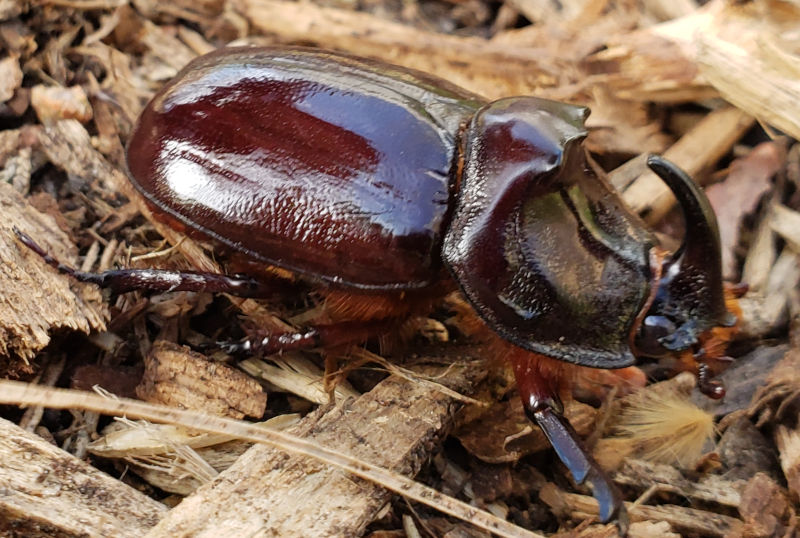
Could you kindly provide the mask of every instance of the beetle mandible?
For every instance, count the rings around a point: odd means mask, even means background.
[[[577,482],[590,481],[604,521],[621,514],[622,503],[614,487],[583,449],[563,416],[559,396],[564,388],[564,364],[616,369],[634,364],[636,356],[658,357],[689,352],[701,358],[704,339],[714,327],[734,327],[737,318],[726,307],[721,274],[719,235],[715,216],[706,197],[684,173],[663,158],[650,157],[648,166],[668,184],[683,211],[687,232],[679,249],[669,254],[640,220],[629,212],[585,154],[587,108],[530,97],[513,97],[490,102],[431,76],[387,64],[346,55],[301,48],[229,48],[195,59],[156,95],[139,118],[126,149],[130,179],[158,217],[192,235],[215,241],[248,265],[283,268],[321,288],[342,320],[295,333],[256,335],[230,348],[266,352],[358,342],[391,326],[391,321],[430,307],[435,298],[459,287],[484,324],[504,341],[527,415],[541,426]],[[147,270],[83,273],[59,266],[62,271],[120,292],[134,289],[223,291],[245,296],[263,296],[273,288],[261,272],[247,277]],[[23,241],[55,265],[59,265],[22,234]]]

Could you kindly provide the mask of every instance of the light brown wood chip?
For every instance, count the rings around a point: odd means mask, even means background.
[[[263,415],[266,406],[267,396],[258,382],[240,371],[221,363],[211,361],[202,355],[179,345],[159,340],[153,346],[145,361],[145,373],[136,391],[137,396],[142,400],[171,406],[204,411],[210,414],[240,419],[249,416],[259,418]]]
[[[282,40],[315,44],[375,58],[434,74],[453,83],[492,99],[506,96],[531,94],[535,88],[555,85],[561,73],[552,65],[545,65],[540,48],[496,45],[479,38],[461,37],[420,30],[365,13],[280,0],[243,0],[244,11],[253,26],[263,32],[279,36]]]
[[[42,259],[19,242],[12,230],[15,226],[32,237],[55,256],[67,262],[74,260],[74,249],[65,233],[58,228],[53,218],[39,212],[30,205],[8,184],[0,182],[0,204],[3,217],[0,221],[0,327],[0,355],[28,359],[48,344],[53,331],[67,329],[88,333],[94,330],[103,330],[106,313],[99,290],[94,286],[78,284],[47,266]]]
[[[330,536],[358,536],[389,500],[390,494],[381,488],[319,463],[259,445],[252,448],[214,481],[183,501],[147,536],[154,537],[203,536],[249,536],[266,534],[285,537]],[[391,377],[360,398],[335,408],[324,414],[316,413],[306,417],[293,432],[324,445],[407,475],[415,474],[451,423],[456,402],[426,385]],[[477,372],[467,370],[460,373],[462,389]]]

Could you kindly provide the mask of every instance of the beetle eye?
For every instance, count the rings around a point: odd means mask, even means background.
[[[644,355],[656,358],[661,357],[670,352],[661,344],[660,340],[674,333],[676,329],[675,325],[669,318],[659,315],[651,315],[645,317],[639,330],[636,340],[636,346],[639,352]]]

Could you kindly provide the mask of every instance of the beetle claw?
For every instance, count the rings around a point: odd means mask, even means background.
[[[721,381],[713,379],[713,373],[706,362],[699,362],[697,375],[698,387],[701,393],[712,399],[720,399],[724,397],[726,393],[725,385]]]
[[[246,338],[238,341],[226,340],[228,341],[217,341],[216,346],[224,352],[231,355],[244,353],[250,351],[251,347],[251,343],[249,339]]]
[[[615,519],[622,536],[627,532],[628,518],[620,493],[609,477],[582,447],[574,430],[566,419],[549,406],[543,406],[535,410],[526,409],[529,418],[540,426],[555,450],[559,458],[569,470],[578,485],[586,482],[590,485],[594,497],[598,502],[600,520],[605,523]]]

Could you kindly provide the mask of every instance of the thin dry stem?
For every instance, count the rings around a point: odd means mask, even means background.
[[[79,409],[111,415],[125,415],[158,422],[177,424],[205,432],[230,435],[243,440],[272,445],[282,450],[306,456],[336,467],[411,499],[468,522],[480,528],[504,537],[518,537],[541,538],[541,535],[528,531],[463,502],[450,497],[401,475],[285,433],[276,431],[245,422],[150,404],[128,399],[109,400],[89,393],[73,390],[45,388],[14,381],[0,381],[0,403],[14,405],[39,405],[59,409]]]

